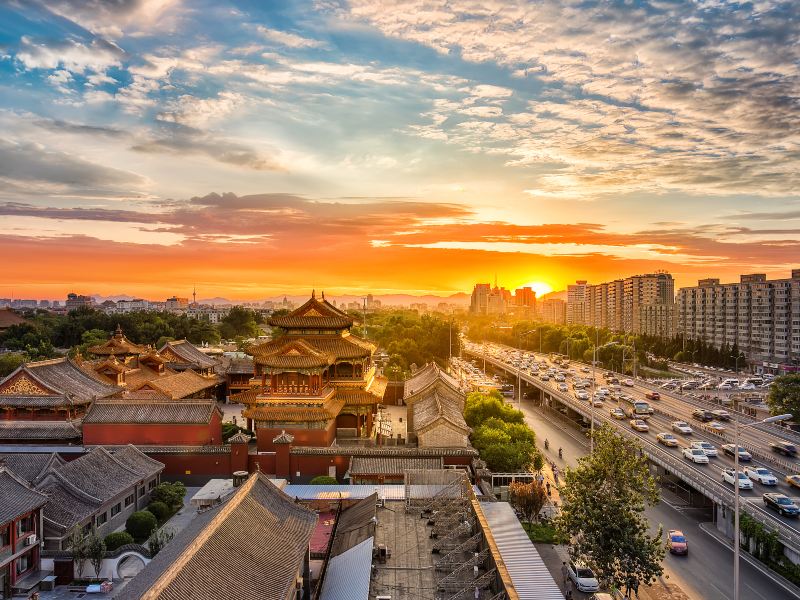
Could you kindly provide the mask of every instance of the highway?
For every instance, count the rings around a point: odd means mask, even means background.
[[[699,529],[698,510],[681,505],[680,500],[671,498],[645,510],[654,533],[660,523],[664,529],[681,529],[689,541],[690,552],[687,557],[667,554],[664,563],[666,581],[678,584],[691,598],[699,600],[729,600],[732,596],[733,552]],[[576,465],[577,457],[589,452],[587,442],[575,429],[562,425],[543,413],[528,401],[523,401],[521,407],[527,422],[535,431],[540,442],[545,439],[549,440],[551,449],[544,451],[548,459],[563,467]],[[782,592],[772,580],[747,562],[741,561],[742,597],[754,600],[768,600],[780,597]],[[558,446],[564,449],[563,460],[557,457]],[[699,518],[707,521],[707,513]]]
[[[733,503],[733,485],[722,482],[722,468],[733,468],[733,458],[723,455],[720,445],[732,442],[733,435],[730,429],[722,435],[710,431],[691,419],[691,411],[698,406],[673,395],[662,394],[662,401],[648,401],[655,411],[649,420],[650,432],[643,433],[632,430],[627,420],[611,419],[609,410],[619,405],[616,401],[605,400],[603,407],[594,408],[595,423],[609,423],[640,441],[650,458],[717,503],[730,507]],[[763,493],[771,491],[784,493],[800,504],[800,493],[783,482],[785,475],[800,472],[796,462],[773,454],[768,447],[769,441],[778,437],[768,432],[745,428],[740,436],[742,443],[753,455],[752,463],[741,463],[740,470],[749,464],[766,467],[779,479],[778,485],[768,487],[755,482],[753,491],[742,490],[740,494],[741,508],[766,525],[778,531],[783,542],[790,547],[800,551],[800,529],[797,519],[785,518],[765,507],[761,497]],[[589,418],[592,411],[589,402],[577,400],[572,391],[564,392],[558,391],[556,381],[544,381],[529,372],[520,371],[520,379],[544,392],[547,397],[556,400]],[[486,344],[486,363],[504,371],[514,380],[517,376],[517,368],[509,362],[520,351],[493,344]],[[708,441],[718,448],[720,457],[711,459],[707,465],[696,464],[684,458],[680,452],[694,440]],[[655,442],[658,432],[672,432],[671,421],[684,420],[695,430],[689,437],[673,432],[680,441],[679,448],[668,448]],[[464,346],[464,353],[482,359],[484,346],[467,342]],[[624,391],[638,399],[643,399],[648,389],[638,382],[634,388],[627,387]],[[569,367],[584,366],[572,360]],[[604,381],[597,381],[597,387],[606,385]],[[589,378],[590,374],[580,373],[580,377]],[[537,356],[537,362],[543,360],[544,356]]]

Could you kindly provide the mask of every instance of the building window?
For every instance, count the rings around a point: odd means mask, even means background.
[[[121,503],[118,503],[112,507],[111,510],[111,516],[112,518],[117,515],[121,512]]]
[[[10,527],[6,527],[0,530],[0,548],[10,545]]]
[[[156,486],[156,480],[154,479],[148,483],[148,490],[153,490]]]
[[[108,519],[108,516],[106,512],[104,512],[96,516],[96,525],[98,526],[102,525],[106,523]]]
[[[133,504],[135,500],[135,493],[133,493],[128,496],[125,499],[124,504],[125,502],[125,507],[127,507]]]
[[[26,533],[33,532],[35,525],[33,515],[29,515],[22,518],[17,522],[17,532],[18,536],[22,536]]]
[[[145,488],[144,486],[140,488],[139,489],[138,493],[139,497],[143,497],[145,493]]]
[[[19,575],[31,568],[32,563],[31,556],[30,552],[19,557],[16,561],[16,574]]]

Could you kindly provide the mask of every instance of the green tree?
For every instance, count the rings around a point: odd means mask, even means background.
[[[222,338],[230,340],[239,337],[251,338],[256,337],[261,334],[261,330],[258,325],[261,316],[249,309],[242,307],[234,306],[226,316],[224,317],[219,325],[219,332]]]
[[[95,573],[96,578],[98,577],[102,566],[102,562],[105,556],[106,550],[106,546],[104,540],[97,533],[96,529],[93,528],[86,540],[87,554]]]
[[[174,508],[182,505],[186,492],[185,485],[181,482],[162,482],[154,489],[151,498],[151,502],[163,502],[167,507]]]
[[[645,506],[656,504],[659,500],[658,484],[649,471],[646,459],[641,455],[638,443],[620,435],[607,425],[603,425],[595,434],[594,453],[578,459],[578,467],[566,471],[565,484],[561,490],[562,509],[555,522],[559,535],[571,544],[569,551],[572,559],[592,566],[606,583],[630,590],[641,582],[648,584],[663,573],[664,548],[661,539],[661,527],[655,536],[648,535],[648,522],[644,515]]]
[[[524,423],[524,413],[505,404],[499,395],[495,392],[489,395],[473,392],[467,396],[464,415],[467,424],[471,427],[475,427],[485,422],[487,419],[494,418],[510,423]]]
[[[152,557],[159,553],[174,537],[174,532],[162,528],[155,531],[148,541],[148,548]]]
[[[512,482],[509,488],[509,500],[512,505],[522,513],[527,523],[538,521],[538,516],[540,512],[547,500],[547,493],[543,484],[536,481],[529,482],[531,483]]]
[[[161,501],[154,501],[147,506],[146,510],[152,513],[160,523],[170,516],[171,510],[168,505]]]
[[[78,578],[82,578],[88,556],[88,540],[86,532],[82,526],[78,523],[71,531],[68,540],[73,562],[77,570]]]
[[[21,353],[11,352],[0,354],[0,378],[6,377],[8,375],[25,362],[25,355]]]
[[[335,477],[331,477],[326,475],[321,475],[313,478],[310,482],[310,484],[315,485],[336,485],[339,483]]]
[[[135,512],[129,516],[126,522],[126,530],[134,539],[138,544],[147,539],[157,527],[157,519],[151,512],[144,510]]]
[[[794,415],[795,419],[800,415],[800,374],[796,373],[776,377],[770,388],[766,401],[770,410],[773,415],[790,414]]]
[[[89,329],[91,330],[84,331],[81,336],[81,343],[74,347],[71,353],[73,356],[78,353],[84,356],[89,355],[88,350],[90,347],[102,344],[109,339],[109,333],[102,329]]]
[[[112,552],[125,545],[134,543],[133,537],[128,533],[124,531],[120,531],[118,532],[113,532],[105,537],[105,543],[107,551]]]

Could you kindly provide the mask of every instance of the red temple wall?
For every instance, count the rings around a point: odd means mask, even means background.
[[[222,443],[221,422],[219,415],[215,412],[209,424],[191,425],[161,424],[113,424],[83,423],[83,439],[85,445],[118,445],[122,444],[149,445],[194,445],[199,446]]]
[[[292,445],[297,446],[330,446],[335,438],[336,432],[336,426],[335,421],[331,421],[326,429],[280,428],[258,428],[256,431],[258,450],[272,452],[277,449],[271,441],[284,431],[291,434],[294,438]]]

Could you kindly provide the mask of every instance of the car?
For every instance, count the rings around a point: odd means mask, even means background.
[[[658,442],[666,446],[671,447],[678,447],[678,440],[673,434],[666,432],[660,432],[656,437]]]
[[[632,387],[635,385],[633,380],[629,378],[627,379],[622,380],[621,384],[628,387]]]
[[[778,493],[765,493],[762,498],[766,507],[776,510],[780,514],[787,517],[797,517],[800,513],[800,508],[786,495]]]
[[[793,457],[797,455],[797,449],[795,445],[789,442],[781,440],[777,440],[770,443],[770,447],[773,452],[779,453],[784,455]]]
[[[592,406],[595,407],[602,407],[604,406],[602,397],[598,397],[592,400]]]
[[[731,419],[730,413],[725,410],[714,410],[710,412],[714,415],[714,417],[719,420],[723,421],[727,421]]]
[[[601,593],[596,593],[592,595],[589,599],[590,600],[615,600],[614,596],[610,593],[600,592]]]
[[[581,400],[587,400],[590,398],[589,397],[588,393],[582,390],[578,390],[575,394],[576,399]]]
[[[680,433],[684,435],[691,435],[693,431],[691,427],[684,421],[675,421],[671,423],[671,425],[673,431]]]
[[[745,467],[744,472],[750,479],[764,485],[772,486],[777,485],[777,479],[768,469],[761,467]]]
[[[649,428],[648,424],[644,421],[640,419],[632,419],[630,422],[630,426],[635,430],[641,432],[648,432]]]
[[[566,392],[568,391],[568,387],[566,383],[559,383],[558,386],[558,390],[562,392]]]
[[[697,464],[708,464],[709,460],[707,456],[703,450],[689,447],[690,448],[684,448],[682,452],[683,456],[688,459]]]
[[[583,367],[579,370],[584,373],[590,373],[591,371],[592,370],[588,367]]]
[[[727,426],[715,420],[707,424],[707,427],[713,431],[719,433],[724,432],[727,428]]]
[[[610,414],[613,418],[618,419],[625,419],[626,416],[624,411],[620,408],[619,407],[615,407],[615,408],[610,409]]]
[[[749,490],[753,490],[753,482],[742,472],[738,472],[738,485],[739,489]],[[733,485],[736,478],[736,474],[734,469],[723,469],[722,474],[722,480]]]
[[[546,374],[542,374],[540,377],[541,381],[549,381],[550,377]]]
[[[568,575],[575,585],[578,590],[582,592],[597,592],[599,589],[599,583],[592,570],[587,567],[570,562],[568,566]]]
[[[690,447],[700,449],[704,451],[704,452],[709,458],[718,456],[718,452],[715,446],[708,442],[702,441],[696,441],[691,443]]]
[[[688,554],[688,543],[685,536],[681,530],[669,530],[667,537],[667,547],[671,554],[679,554],[684,555]]]
[[[656,401],[660,400],[660,394],[659,392],[651,391],[652,392],[647,392],[645,395],[646,399],[654,401]]]
[[[717,386],[717,389],[722,390],[732,390],[733,388],[732,384],[726,383],[722,383]]]
[[[738,447],[739,460],[743,462],[748,462],[752,460],[752,455],[742,447]],[[722,447],[723,452],[727,455],[734,457],[736,449],[734,444],[723,444]]]
[[[702,422],[706,422],[710,421],[714,419],[714,417],[710,411],[702,409],[695,409],[692,413],[692,419],[698,420]]]

